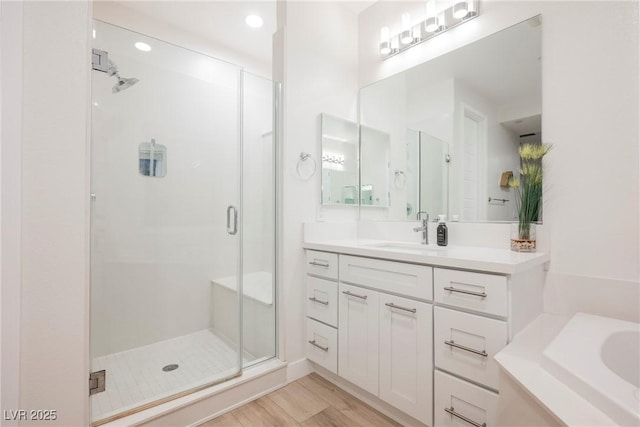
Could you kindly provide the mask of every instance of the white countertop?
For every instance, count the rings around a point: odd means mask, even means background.
[[[453,246],[440,247],[433,245],[422,245],[403,242],[393,242],[377,240],[359,239],[357,240],[341,240],[310,242],[304,242],[303,247],[307,249],[337,253],[421,264],[505,274],[514,274],[548,262],[550,258],[548,253],[520,253],[505,249],[475,247]],[[388,247],[396,243],[399,247]]]
[[[542,354],[544,350],[570,320],[568,316],[553,315],[544,313],[539,316],[516,336],[513,341],[496,355],[495,359],[504,371],[535,398],[542,406],[546,408],[565,424],[571,426],[610,426],[617,425],[611,419],[542,367]]]

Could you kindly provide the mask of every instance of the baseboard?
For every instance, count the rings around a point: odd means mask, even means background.
[[[287,367],[287,381],[288,383],[292,382],[309,374],[313,372],[313,367],[311,363],[308,359],[304,358],[299,360],[289,363]]]

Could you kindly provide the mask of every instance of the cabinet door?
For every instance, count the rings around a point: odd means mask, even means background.
[[[340,376],[377,396],[378,392],[378,292],[339,283],[339,356],[338,371]]]
[[[380,374],[379,397],[390,404],[429,426],[432,422],[432,305],[404,298],[380,293],[379,297],[380,315]]]

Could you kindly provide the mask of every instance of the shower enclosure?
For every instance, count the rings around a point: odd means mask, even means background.
[[[94,21],[93,38],[91,172],[91,374],[95,390],[91,390],[91,419],[96,425],[239,375],[245,367],[275,357],[275,141],[273,130],[276,87],[270,80],[244,72],[242,67],[99,21]]]

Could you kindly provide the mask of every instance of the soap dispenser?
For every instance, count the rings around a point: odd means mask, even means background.
[[[448,230],[445,221],[445,215],[438,215],[437,238],[437,246],[447,246],[448,242]]]

